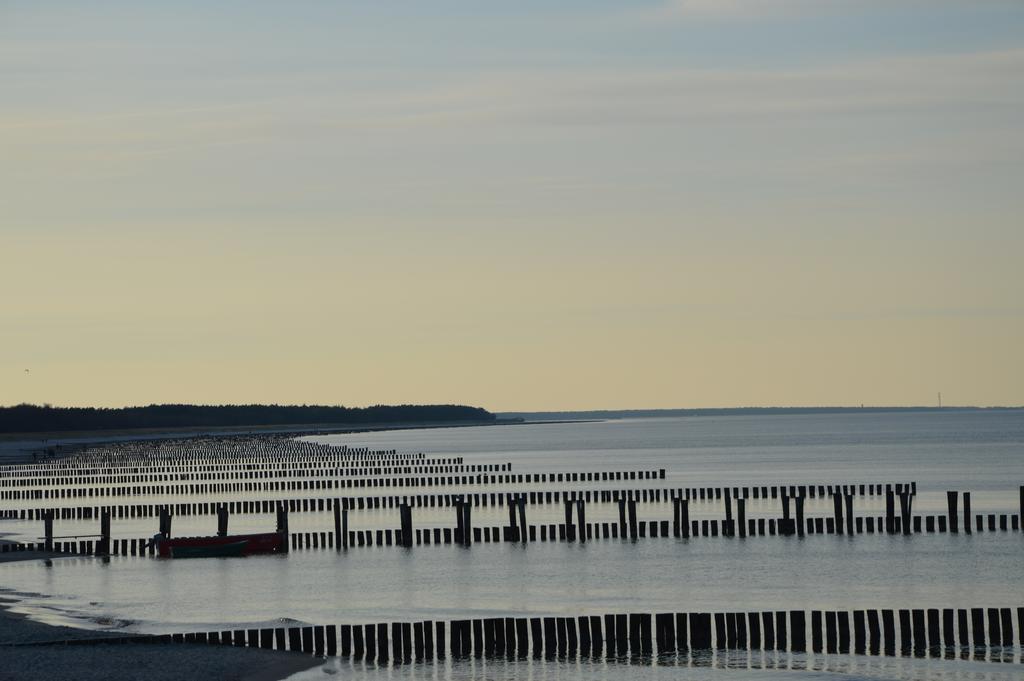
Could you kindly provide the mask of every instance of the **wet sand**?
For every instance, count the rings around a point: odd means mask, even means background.
[[[322,659],[304,655],[255,649],[189,644],[146,643],[84,643],[89,640],[107,638],[117,633],[47,625],[8,610],[13,601],[0,597],[0,681],[103,681],[113,679],[136,679],[148,681],[166,681],[208,679],[232,681],[278,681],[301,671],[313,669],[322,664]],[[0,562],[11,560],[10,556],[23,559],[24,554],[0,554]]]

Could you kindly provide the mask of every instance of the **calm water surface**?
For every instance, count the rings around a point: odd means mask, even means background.
[[[0,585],[22,598],[18,609],[40,619],[147,633],[268,626],[285,620],[320,624],[511,615],[603,614],[607,612],[1008,606],[1024,605],[1024,532],[996,532],[971,535],[862,536],[810,536],[806,538],[603,540],[587,544],[480,544],[468,549],[446,546],[295,552],[290,555],[184,561],[116,557],[107,562],[85,558],[0,565]],[[668,469],[666,481],[645,481],[644,486],[744,485],[918,481],[917,512],[944,512],[946,489],[973,491],[975,512],[1018,512],[1018,485],[1024,483],[1024,414],[1017,412],[685,418],[384,432],[316,438],[325,442],[467,457],[468,462],[511,461],[515,471],[576,471],[648,467]],[[525,679],[800,678],[999,679],[1024,677],[1018,656],[1013,666],[975,660],[928,660],[786,655],[784,659],[665,660],[644,665],[612,661],[451,663],[378,669],[345,664],[334,671],[366,678]],[[353,513],[352,526],[397,527],[397,511]],[[417,526],[453,525],[450,510],[415,510]],[[296,514],[291,529],[329,529],[329,514]],[[153,533],[150,520],[116,524],[114,536],[145,536]],[[209,531],[214,519],[177,519],[175,531]],[[505,517],[503,509],[480,509],[473,521],[498,525]],[[587,519],[612,520],[617,514],[611,505],[591,504]],[[641,508],[641,518],[668,518],[668,505],[649,504]],[[560,508],[530,508],[530,522],[558,518]],[[236,531],[273,522],[257,516],[231,520]],[[771,502],[751,503],[751,516],[778,514]],[[882,500],[858,499],[858,512],[881,512]],[[0,532],[39,532],[7,521]],[[718,505],[694,513],[720,514]]]

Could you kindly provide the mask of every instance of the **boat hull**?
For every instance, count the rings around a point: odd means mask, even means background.
[[[286,552],[286,534],[275,532],[258,534],[198,537],[180,537],[158,541],[157,554],[166,558],[249,555]]]
[[[240,557],[245,555],[245,550],[248,542],[243,541],[226,544],[219,544],[208,546],[172,546],[170,552],[172,558],[192,558],[215,557]]]

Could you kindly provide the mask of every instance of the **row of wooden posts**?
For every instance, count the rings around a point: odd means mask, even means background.
[[[648,502],[657,502],[680,498],[693,501],[718,500],[728,496],[740,499],[762,499],[803,496],[808,498],[829,497],[837,493],[858,496],[857,485],[838,485],[800,486],[773,485],[757,487],[706,487],[602,489],[596,490],[535,490],[521,493],[529,495],[531,504],[559,502],[559,497],[592,501],[616,501],[624,496]],[[428,494],[345,497],[351,501],[350,507],[369,508],[392,508],[404,503],[419,507],[451,506],[454,494]],[[268,507],[280,502],[288,503],[292,510],[324,510],[324,503],[331,504],[328,497],[315,497],[305,499],[234,501],[223,502],[232,505],[232,512],[271,512]],[[916,494],[916,483],[878,483],[860,486],[859,496],[874,496],[893,491],[899,495],[909,487],[912,495]],[[110,506],[115,509],[115,517],[147,517],[155,515],[161,504],[124,504]],[[64,506],[54,508],[61,518],[93,518],[98,512],[99,506]],[[487,493],[465,493],[467,497],[477,506],[501,505],[504,498],[517,492],[491,492]],[[210,502],[186,502],[173,504],[179,514],[199,515],[214,512]],[[38,519],[45,508],[29,509],[9,509],[0,511],[0,518]],[[586,480],[568,480],[573,482]]]
[[[914,495],[910,490],[900,491],[886,490],[885,532],[908,534],[921,531],[921,516],[913,516],[912,511]],[[833,515],[828,533],[853,534],[862,532],[854,513],[854,498],[851,494],[833,494]],[[960,527],[958,509],[959,492],[947,490],[947,516],[925,516],[925,531],[958,532]],[[782,498],[782,516],[780,534],[804,534],[806,525],[804,515],[804,497],[794,497],[795,519],[790,514],[790,497],[786,494]],[[733,518],[732,499],[727,495],[725,501],[725,513],[724,534],[732,537],[738,529],[740,537],[746,536],[748,525],[745,516],[745,499],[736,499],[737,519]],[[1001,530],[1020,530],[1020,521],[1024,516],[1024,484],[1019,489],[1019,514],[999,514],[999,525]],[[688,518],[687,500],[674,499],[674,520],[675,536],[687,536]],[[963,529],[965,533],[971,534],[971,492],[963,492]],[[989,514],[989,530],[995,530],[997,514]],[[978,532],[983,530],[983,516],[978,514],[975,526]],[[901,513],[897,519],[895,504],[898,497]]]
[[[404,504],[421,508],[452,507],[460,500],[476,507],[504,506],[506,500],[520,494],[527,498],[531,505],[559,503],[564,499],[604,502],[614,502],[624,498],[637,500],[645,503],[666,501],[687,494],[688,490],[661,488],[624,488],[595,490],[552,490],[515,493],[487,492],[403,495],[344,497],[340,498],[322,497],[276,500],[271,499],[215,502],[191,502],[167,504],[142,504],[99,506],[65,506],[48,508],[0,510],[0,518],[29,520],[41,518],[50,509],[61,519],[89,519],[98,517],[102,508],[111,508],[114,518],[140,518],[158,516],[160,508],[169,507],[176,515],[195,516],[213,514],[221,503],[227,505],[231,514],[270,513],[281,503],[293,512],[320,512],[332,510],[336,503],[352,510],[396,508]]]
[[[399,505],[401,529],[349,530],[346,504],[334,500],[334,533],[308,532],[292,535],[287,544],[294,548],[347,548],[351,546],[395,545],[407,547],[421,544],[456,543],[468,546],[474,542],[523,541],[585,541],[589,539],[669,537],[669,521],[643,521],[638,518],[636,500],[621,498],[618,503],[619,523],[587,523],[586,502],[582,500],[564,500],[565,523],[528,526],[526,519],[526,496],[508,498],[509,524],[504,527],[472,527],[472,503],[463,498],[455,498],[456,528],[413,528],[411,504]],[[732,517],[732,499],[727,500],[725,520],[721,521],[721,535],[728,537],[821,534],[875,533],[876,517],[853,517],[851,496],[846,496],[845,530],[841,495],[836,495],[835,516],[830,518],[804,518],[804,497],[795,498],[796,518],[790,518],[790,497],[782,496],[783,518],[745,519],[745,499],[736,500],[739,517]],[[678,498],[673,500],[672,538],[719,536],[718,519],[689,520],[689,500]],[[877,518],[878,532],[910,534],[922,531],[922,516],[910,516],[909,492],[901,495],[901,515],[897,519],[890,494],[886,517]],[[111,540],[111,511],[105,507],[100,514],[100,537],[95,546],[96,555],[136,553],[133,540]],[[949,516],[924,516],[924,532],[958,532],[957,493],[949,492]],[[54,551],[53,510],[44,512],[44,549]],[[229,512],[228,505],[217,505],[218,535],[227,535]],[[168,507],[160,507],[159,533],[170,537],[172,515]],[[277,530],[288,534],[288,507],[282,503],[277,505]],[[1020,530],[1020,516],[1002,514],[999,523],[1000,530]],[[970,493],[964,492],[964,531],[970,533]],[[996,530],[996,514],[989,514],[989,530]],[[983,530],[983,515],[976,516],[976,529]]]
[[[64,456],[45,461],[28,464],[41,469],[72,468],[83,465],[147,465],[170,460],[191,461],[198,463],[228,459],[275,459],[282,455],[299,456],[309,459],[345,457],[353,460],[363,458],[386,459],[405,459],[422,458],[424,453],[400,453],[394,449],[373,450],[368,447],[354,447],[320,443],[297,439],[297,433],[279,435],[221,436],[168,439],[134,440],[88,444],[78,449],[68,449]],[[1,472],[27,464],[5,464],[0,466]]]
[[[115,517],[151,517],[166,508],[179,515],[201,515],[217,513],[223,505],[230,513],[269,513],[282,505],[290,511],[317,512],[341,508],[356,509],[375,508],[414,506],[433,506],[488,505],[488,493],[382,497],[326,498],[225,502],[206,502],[187,504],[41,509],[4,510],[2,517],[26,519],[58,518],[65,519],[87,519],[112,510]],[[630,504],[630,514],[634,515],[636,501],[659,501],[663,498],[672,500],[674,536],[687,537],[689,524],[689,490],[638,490],[606,490],[594,495],[594,500],[619,502],[620,519],[624,517],[626,503]],[[558,503],[560,497],[566,503],[590,501],[590,491],[555,492],[489,493],[490,506],[518,503]],[[837,493],[832,495],[833,509],[829,533],[852,534],[863,532],[863,525],[854,515],[854,495]],[[807,523],[804,518],[805,496],[790,497],[784,490],[781,497],[782,513],[780,534],[803,534]],[[725,506],[724,535],[745,535],[754,520],[746,518],[746,498],[732,499],[730,488],[725,488]],[[923,516],[926,531],[959,532],[958,491],[947,491],[947,516]],[[899,531],[907,534],[921,530],[922,516],[912,516],[913,493],[904,491],[898,495],[900,504]],[[1024,486],[1019,486],[1020,514],[998,515],[999,530],[1020,529],[1019,521],[1024,515]],[[886,494],[885,532],[897,532],[896,493],[890,489]],[[963,530],[971,533],[971,492],[963,492]],[[989,530],[995,530],[997,514],[988,514]],[[983,515],[978,514],[974,523],[978,531],[983,530]],[[735,500],[737,517],[732,514]],[[790,514],[795,505],[795,520]]]
[[[0,479],[0,488],[25,488],[79,485],[123,485],[127,483],[158,482],[185,482],[227,480],[235,481],[258,479],[283,479],[329,477],[372,477],[425,474],[500,472],[512,470],[510,462],[495,464],[448,464],[348,467],[294,468],[252,468],[222,471],[194,471],[187,469],[176,469],[168,472],[15,478]]]
[[[6,466],[9,470],[0,474],[0,480],[41,480],[50,482],[71,479],[79,479],[98,476],[155,476],[183,472],[196,473],[235,473],[247,471],[336,470],[357,470],[373,468],[391,468],[466,465],[463,457],[447,457],[427,458],[422,456],[406,459],[351,459],[340,456],[334,459],[307,460],[301,457],[282,456],[264,461],[248,461],[230,458],[227,463],[205,463],[177,462],[173,459],[144,466],[104,466],[94,465],[67,468],[37,469],[38,464],[10,464]],[[498,464],[477,464],[481,466],[492,466]]]
[[[665,479],[665,469],[652,470],[630,470],[572,473],[494,473],[342,479],[286,480],[266,480],[255,482],[239,482],[93,487],[13,489],[0,492],[0,500],[99,497],[106,498],[176,494],[238,493],[260,491],[288,491],[326,489],[407,488],[457,486],[484,486],[506,484],[531,484]]]
[[[185,456],[173,453],[122,458],[115,456],[90,456],[81,452],[59,458],[33,462],[0,464],[0,478],[20,478],[128,473],[168,472],[185,468],[196,471],[237,470],[256,467],[288,468],[300,465],[320,467],[366,467],[370,465],[400,465],[432,463],[438,465],[461,464],[464,457],[448,457],[428,458],[422,453],[373,452],[331,447],[311,452],[284,446],[256,453],[227,449],[211,450],[200,456]]]
[[[945,656],[958,653],[966,657],[1015,651],[1024,645],[1024,607],[992,608],[933,608],[736,612],[696,612],[626,613],[575,616],[511,617],[224,630],[150,636],[135,636],[67,641],[71,644],[150,642],[226,645],[298,652],[310,655],[346,658],[380,664],[442,661],[447,658],[576,659],[648,658],[708,654],[712,651],[734,651],[831,654]]]
[[[157,476],[185,471],[195,473],[226,473],[248,471],[288,471],[297,469],[324,470],[349,470],[354,469],[465,465],[463,457],[448,457],[426,458],[422,455],[407,459],[352,459],[343,457],[311,460],[284,455],[263,461],[250,461],[231,459],[229,463],[205,463],[177,462],[172,459],[144,466],[103,466],[95,465],[69,468],[37,469],[38,464],[8,464],[6,472],[0,473],[0,480],[40,480],[51,481],[65,479],[79,479],[94,476],[126,475]]]

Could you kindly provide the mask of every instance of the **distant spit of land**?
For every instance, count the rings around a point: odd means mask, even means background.
[[[890,407],[860,406],[862,407],[757,407],[723,408],[658,409],[599,410],[579,411],[500,412],[495,415],[502,419],[521,419],[525,421],[614,419],[637,418],[703,416],[743,416],[776,415],[913,412],[961,412],[1007,410],[1024,410],[1024,407],[987,407],[965,406],[933,407],[922,406]]]
[[[117,408],[62,407],[23,404],[10,407],[0,407],[0,434],[61,433],[95,431],[190,429],[257,428],[303,426],[310,425],[340,427],[355,425],[363,427],[418,423],[442,424],[447,423],[494,423],[496,416],[482,408],[459,405],[380,405],[362,408],[310,405],[203,405],[169,404]]]

